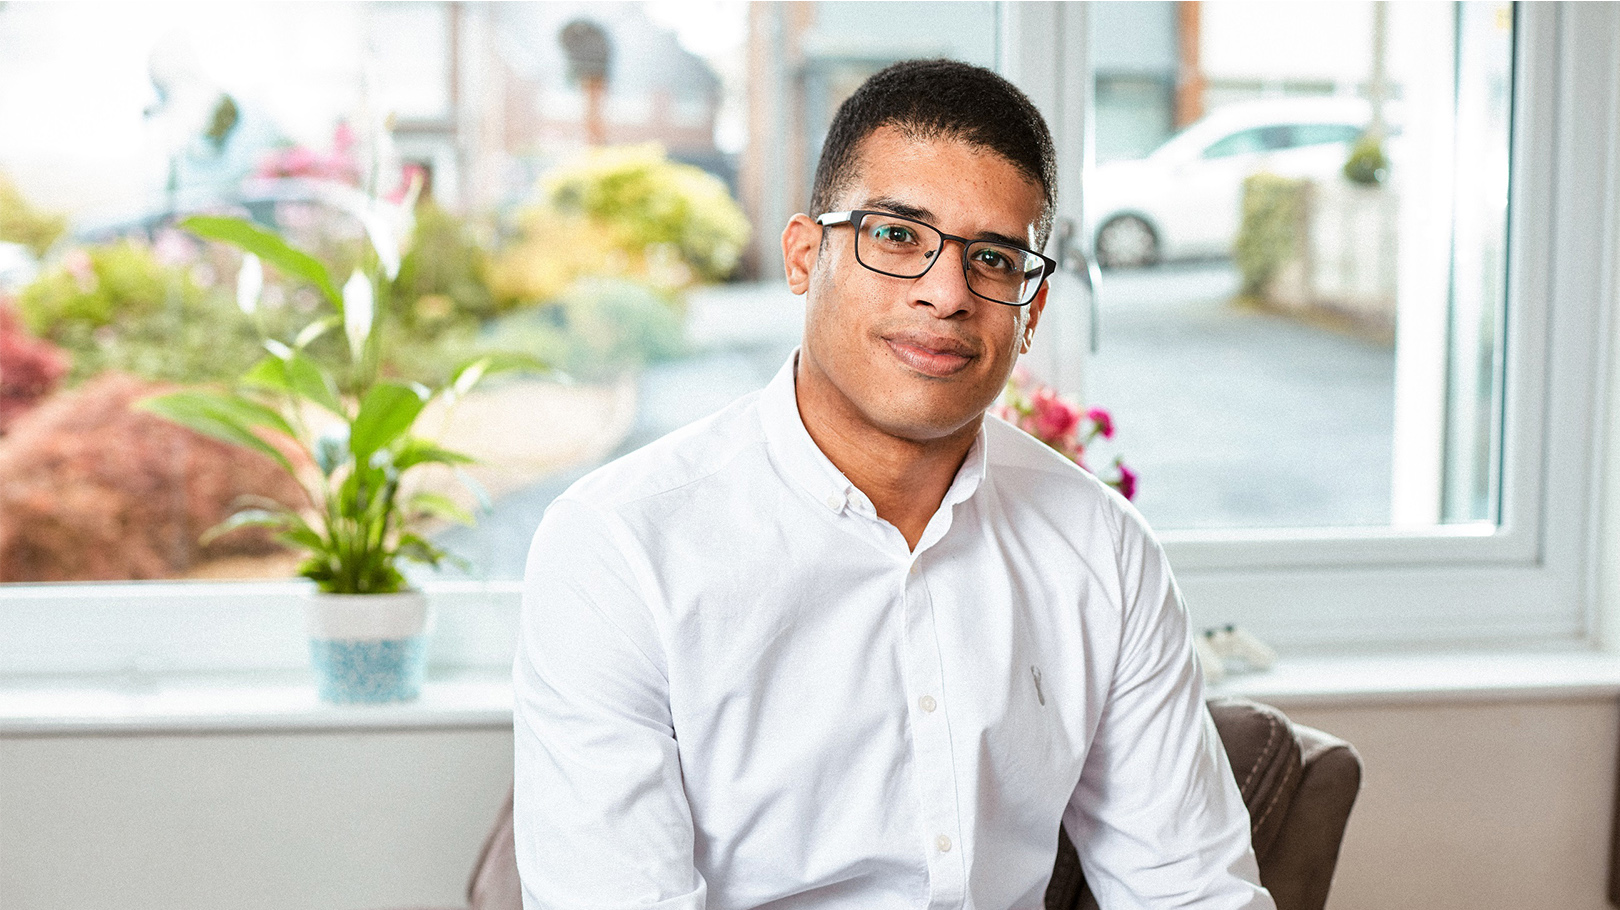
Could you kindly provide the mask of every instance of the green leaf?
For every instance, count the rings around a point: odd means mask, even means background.
[[[523,371],[549,374],[558,379],[567,381],[567,377],[555,372],[547,361],[530,354],[504,351],[482,355],[460,365],[453,373],[447,389],[453,397],[462,397],[488,376],[503,372]]]
[[[351,427],[349,446],[358,464],[366,464],[376,451],[393,443],[411,427],[425,405],[425,390],[418,386],[410,386],[383,382],[373,387],[366,393]]]
[[[330,330],[341,324],[341,316],[331,315],[311,323],[298,333],[294,341],[293,347],[297,350],[302,351],[310,344]]]
[[[346,417],[334,381],[309,358],[289,349],[286,357],[274,356],[261,359],[240,379],[244,384],[292,395],[300,399],[308,401],[340,417]]]
[[[401,472],[415,465],[428,463],[454,466],[477,463],[473,457],[441,447],[421,439],[408,439],[393,461],[394,466]]]
[[[396,552],[399,557],[427,564],[435,567],[448,556],[443,549],[414,534],[402,534]]]
[[[255,450],[274,458],[289,474],[296,476],[297,472],[284,454],[251,431],[255,421],[244,415],[252,411],[243,404],[258,408],[280,422],[279,415],[245,400],[199,391],[186,391],[151,397],[138,402],[136,406],[207,436]]]
[[[341,299],[325,266],[308,254],[290,246],[279,236],[256,225],[250,221],[239,218],[197,215],[181,220],[182,227],[200,237],[229,243],[256,255],[290,275],[302,278],[315,286],[335,306],[341,306]]]
[[[476,524],[473,515],[445,495],[429,492],[421,492],[411,497],[407,504],[407,508],[410,512],[443,519],[470,527]]]
[[[243,396],[217,396],[216,406],[246,425],[269,428],[289,437],[295,437],[296,433],[284,417],[276,411],[264,405]]]
[[[257,509],[243,509],[205,533],[200,542],[206,544],[219,537],[244,527],[265,527],[274,529],[278,532],[277,537],[285,542],[314,553],[324,552],[327,548],[326,543],[301,517],[291,510],[283,508],[277,510]]]

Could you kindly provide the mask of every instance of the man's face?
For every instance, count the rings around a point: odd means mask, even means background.
[[[803,214],[795,216],[782,235],[790,289],[808,294],[805,332],[797,377],[800,408],[831,431],[859,436],[870,428],[893,437],[922,442],[975,434],[986,409],[998,397],[1019,354],[1026,350],[1046,299],[1047,287],[1026,307],[1012,307],[974,296],[965,284],[959,243],[947,240],[936,264],[922,278],[898,279],[867,270],[856,261],[854,228],[844,225],[822,228]],[[859,150],[858,173],[833,210],[876,209],[911,215],[947,233],[972,239],[1011,238],[1033,250],[1044,198],[1040,187],[997,153],[953,140],[918,141],[886,126],[866,137]]]

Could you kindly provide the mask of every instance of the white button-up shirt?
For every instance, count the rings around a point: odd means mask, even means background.
[[[1039,910],[1053,866],[1060,820],[1068,831],[1101,907],[1271,908],[1250,847],[1249,820],[1204,703],[1185,613],[1159,545],[1126,501],[1028,435],[989,417],[915,551],[818,449],[798,417],[791,360],[766,389],[586,476],[547,509],[529,557],[515,673],[516,845],[526,908],[790,908]]]

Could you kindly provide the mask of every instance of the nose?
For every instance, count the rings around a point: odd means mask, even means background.
[[[965,255],[965,243],[952,239],[944,239],[926,273],[914,280],[912,287],[912,301],[914,305],[928,306],[937,318],[949,318],[970,312],[978,300],[968,288],[966,273],[961,261]],[[951,255],[953,244],[956,255]]]

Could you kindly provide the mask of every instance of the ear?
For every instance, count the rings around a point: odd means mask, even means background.
[[[811,275],[816,263],[821,243],[823,229],[804,213],[794,214],[785,228],[781,237],[784,266],[789,288],[794,295],[803,295],[808,289]]]
[[[1043,283],[1032,302],[1028,304],[1027,320],[1023,329],[1020,347],[1020,354],[1027,353],[1031,346],[1035,330],[1046,304],[1050,285],[1048,281]]]

